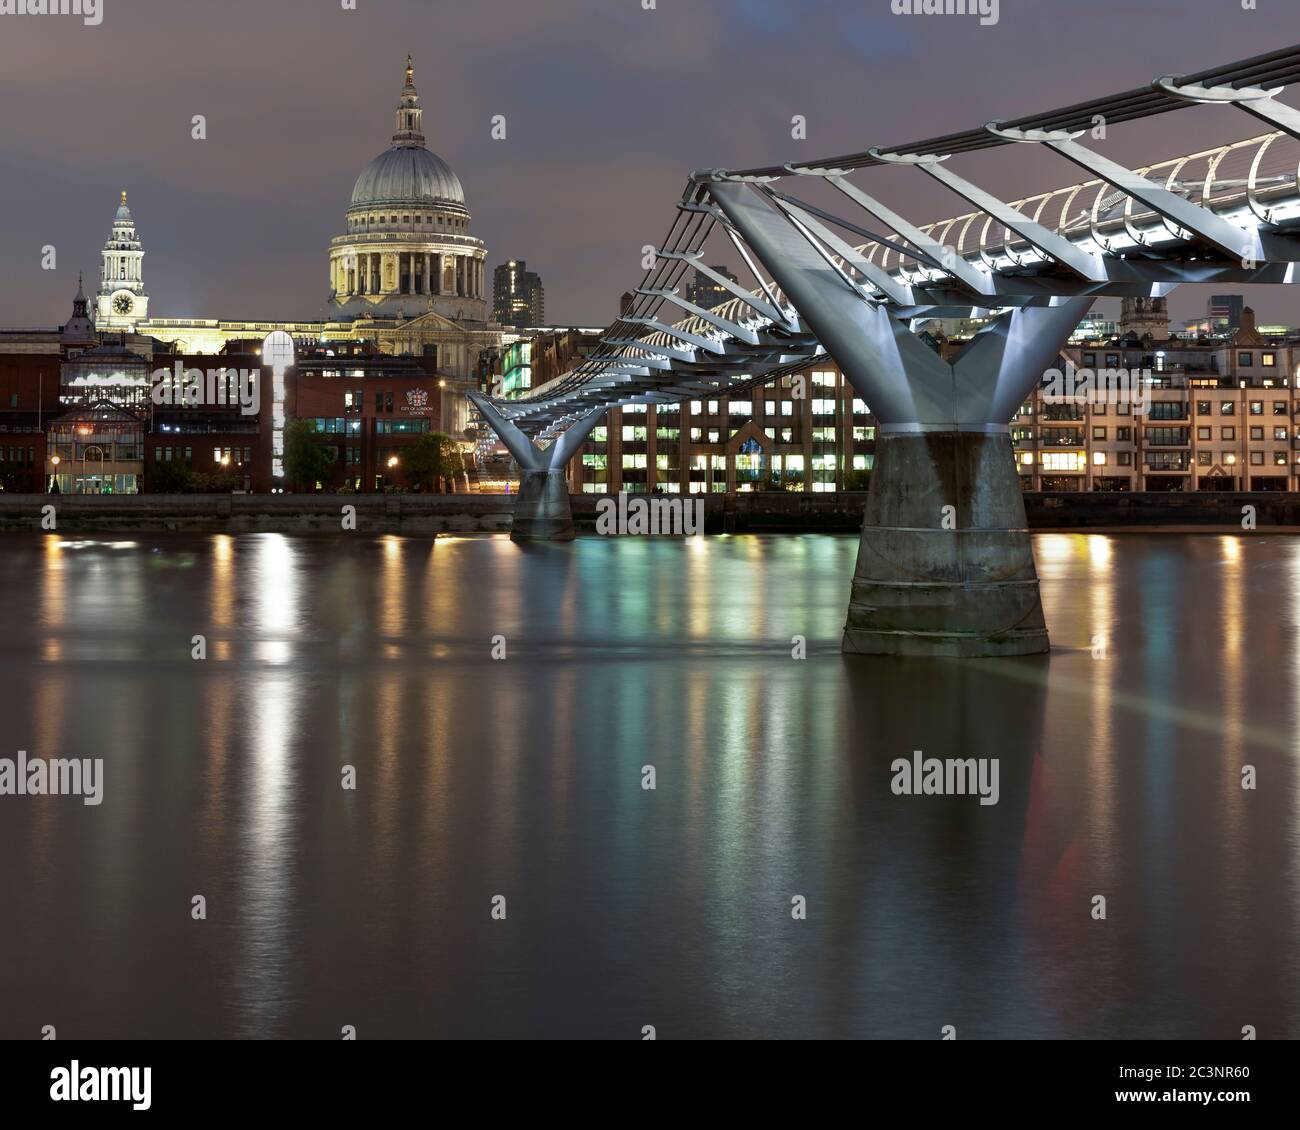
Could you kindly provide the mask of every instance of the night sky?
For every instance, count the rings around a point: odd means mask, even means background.
[[[122,188],[127,189],[146,253],[144,269],[151,316],[300,319],[325,316],[328,241],[338,233],[360,168],[388,145],[407,52],[413,54],[429,146],[450,162],[464,184],[476,234],[487,242],[489,267],[519,257],[544,276],[548,322],[604,326],[616,313],[619,294],[639,281],[641,246],[661,240],[690,170],[808,159],[928,137],[1143,85],[1162,73],[1189,73],[1300,41],[1297,0],[1260,0],[1256,12],[1226,0],[1002,0],[999,24],[981,28],[973,17],[895,17],[887,0],[659,0],[651,12],[638,0],[363,0],[350,12],[335,0],[105,0],[103,25],[87,28],[76,17],[0,16],[0,326],[55,325],[67,317],[79,267],[96,287],[99,256]],[[1266,131],[1239,111],[1210,107],[1115,129],[1104,152],[1140,165]],[[1008,198],[1085,179],[1071,165],[1028,146],[963,158],[954,168]],[[871,189],[921,223],[965,211],[959,200],[916,176],[889,169],[870,176]],[[1300,322],[1300,294],[1281,288],[1250,296],[1264,321]],[[1203,313],[1206,291],[1187,287],[1170,301],[1176,320]],[[58,247],[58,271],[39,269],[44,244]],[[208,140],[190,139],[194,114],[207,115]],[[808,118],[808,141],[790,138],[794,114]],[[491,118],[506,115],[508,139],[491,139]]]

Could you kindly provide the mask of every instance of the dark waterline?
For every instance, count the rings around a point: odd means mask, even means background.
[[[1300,537],[1041,535],[1035,541],[1054,655],[1030,660],[914,661],[841,657],[838,646],[858,539],[827,536],[614,540],[522,548],[503,538],[122,537],[119,541],[5,537],[0,756],[104,757],[107,778],[101,807],[66,797],[0,797],[0,1038],[99,1037],[337,1037],[348,1023],[364,1038],[477,1036],[658,1037],[937,1037],[951,1023],[960,1037],[1237,1038],[1248,1023],[1264,1038],[1300,1035],[1300,772]],[[892,795],[890,762],[912,754],[1001,758],[1001,801]],[[358,791],[340,788],[342,766],[356,766]],[[791,920],[792,896],[807,897],[807,921]],[[507,896],[507,920],[491,920],[492,896]],[[191,898],[206,896],[208,920],[192,921]],[[807,661],[790,658],[794,635],[808,638]],[[1258,770],[1258,790],[1240,788],[1245,763]],[[1107,897],[1107,920],[1090,917],[1093,895]],[[656,767],[657,790],[641,789],[644,765]],[[209,658],[189,657],[200,633]],[[509,658],[490,658],[498,634]]]

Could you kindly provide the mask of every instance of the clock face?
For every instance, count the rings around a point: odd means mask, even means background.
[[[115,312],[121,315],[125,315],[130,313],[133,307],[133,301],[128,295],[119,295],[113,302],[113,308]]]

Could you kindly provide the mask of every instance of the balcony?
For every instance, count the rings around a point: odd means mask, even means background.
[[[1083,446],[1082,429],[1044,429],[1042,436],[1042,443],[1044,447],[1078,447]]]
[[[1146,469],[1151,472],[1186,473],[1190,468],[1190,459],[1188,454],[1171,452],[1167,453],[1148,453],[1145,462]]]

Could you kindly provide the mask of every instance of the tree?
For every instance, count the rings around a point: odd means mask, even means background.
[[[403,451],[402,462],[408,481],[417,484],[424,490],[432,490],[442,481],[451,482],[463,472],[464,468],[460,451],[454,440],[442,433],[425,433]]]
[[[192,472],[180,461],[155,462],[149,473],[149,485],[152,493],[187,493],[194,489]]]
[[[287,423],[284,432],[283,466],[286,477],[297,486],[310,490],[314,489],[317,482],[327,480],[330,476],[334,459],[333,449],[327,444],[323,435],[316,431],[314,423],[307,419],[298,419]]]

